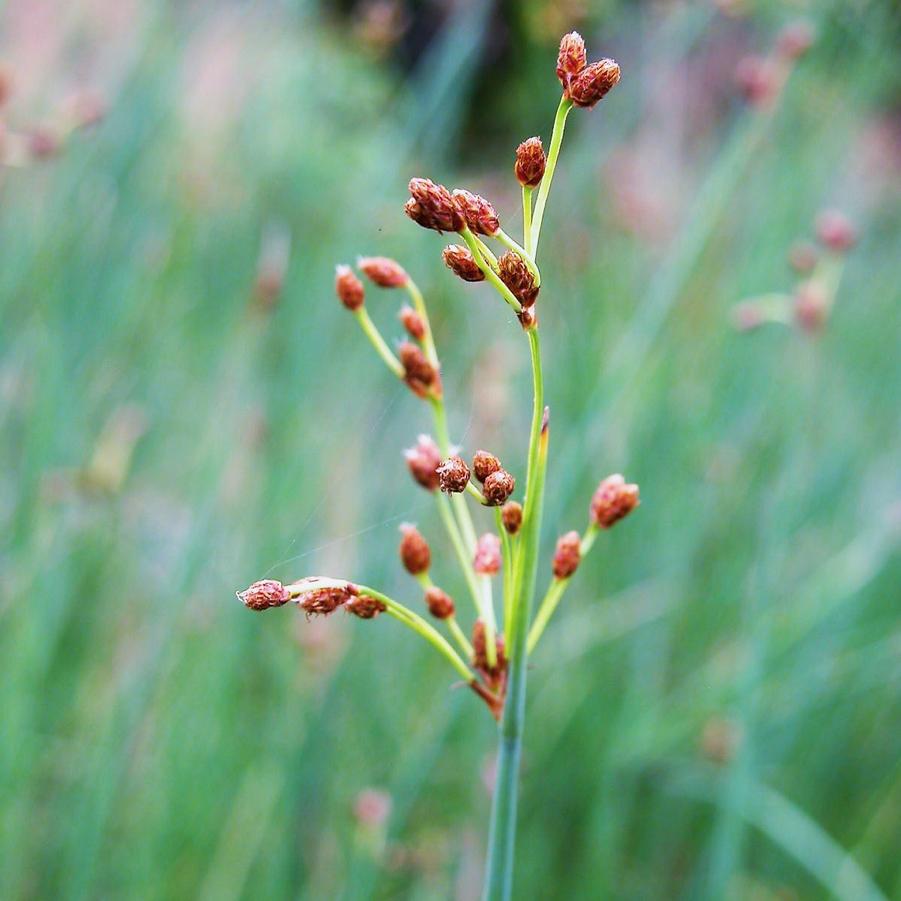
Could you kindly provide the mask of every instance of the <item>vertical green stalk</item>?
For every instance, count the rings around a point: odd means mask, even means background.
[[[554,121],[551,141],[546,164],[545,172],[540,185],[535,207],[530,239],[526,244],[533,257],[537,257],[538,245],[544,212],[562,142],[566,119],[573,105],[572,101],[563,96],[558,107]]]
[[[523,229],[523,243],[526,251],[531,257],[533,252],[532,247],[532,198],[533,188],[526,186],[522,186]]]

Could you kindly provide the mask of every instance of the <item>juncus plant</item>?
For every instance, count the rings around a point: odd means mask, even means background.
[[[391,372],[430,407],[435,437],[422,434],[404,456],[413,481],[433,495],[445,537],[432,545],[455,556],[473,611],[472,629],[462,627],[455,599],[431,577],[432,546],[414,525],[402,525],[399,555],[403,566],[419,584],[428,618],[376,588],[342,578],[306,577],[286,585],[269,579],[255,583],[238,596],[249,609],[260,610],[294,603],[308,615],[330,615],[338,609],[365,620],[386,612],[428,642],[486,705],[499,724],[499,746],[488,847],[484,899],[505,899],[511,897],[519,770],[525,715],[527,663],[583,558],[601,534],[631,512],[639,503],[638,487],[617,474],[603,478],[590,502],[586,529],[561,536],[552,557],[550,586],[533,615],[549,437],[549,414],[545,402],[537,308],[543,285],[537,259],[543,221],[568,115],[575,108],[590,110],[620,81],[620,67],[611,58],[588,63],[583,38],[572,32],[561,40],[556,73],[563,87],[547,155],[538,136],[523,141],[515,150],[514,173],[522,188],[523,226],[521,243],[509,235],[490,201],[465,189],[451,190],[426,178],[411,178],[404,213],[421,227],[458,236],[442,252],[447,267],[464,282],[488,282],[516,315],[529,347],[534,394],[525,464],[525,486],[517,500],[517,481],[496,455],[482,449],[467,458],[450,441],[440,365],[424,296],[402,265],[383,256],[359,258],[357,270],[376,287],[404,292],[409,300],[398,313],[407,335],[393,350],[367,313],[365,284],[349,265],[337,267],[335,291]],[[494,514],[493,529],[476,528],[472,508],[489,508]]]

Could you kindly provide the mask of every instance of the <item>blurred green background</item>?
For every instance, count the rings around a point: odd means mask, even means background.
[[[398,524],[414,520],[432,541],[438,579],[463,596],[429,498],[410,481],[400,452],[431,426],[427,409],[388,374],[332,293],[333,266],[364,253],[397,256],[426,291],[443,360],[453,437],[469,452],[488,446],[523,481],[531,380],[522,332],[488,288],[456,282],[440,262],[441,241],[401,215],[407,178],[421,174],[488,194],[515,235],[520,211],[511,150],[529,134],[548,136],[559,89],[553,70],[559,35],[578,27],[593,54],[617,57],[624,81],[594,112],[572,114],[542,242],[542,320],[552,432],[544,554],[561,531],[582,527],[596,481],[617,470],[641,484],[642,508],[601,540],[578,574],[531,667],[516,898],[715,899],[901,898],[901,473],[901,13],[887,2],[726,2],[280,3],[8,0],[0,14],[4,133],[0,229],[0,660],[0,895],[5,898],[474,898],[479,894],[495,725],[435,654],[389,619],[307,621],[291,609],[253,616],[233,596],[252,580],[329,573],[375,584],[418,607],[418,591],[395,560]],[[859,229],[831,319],[818,337],[777,325],[742,335],[729,318],[741,298],[794,286],[786,252],[825,206],[844,209]],[[747,105],[735,84],[736,62],[747,53],[768,53],[781,26],[801,14],[819,35],[772,111]],[[87,89],[105,98],[104,120],[47,148]],[[389,336],[400,336],[394,293],[369,291],[369,309]]]

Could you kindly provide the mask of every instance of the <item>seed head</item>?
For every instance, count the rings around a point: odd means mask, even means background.
[[[430,548],[425,538],[413,525],[404,523],[400,527],[402,538],[399,547],[399,556],[405,568],[413,576],[428,572],[430,566],[431,558]]]
[[[425,599],[430,614],[434,617],[441,620],[446,619],[454,615],[455,611],[455,606],[451,597],[441,589],[436,586],[431,586],[426,590]]]
[[[498,261],[498,271],[501,279],[523,306],[528,307],[535,303],[539,290],[535,285],[534,277],[522,257],[514,251],[506,251]]]
[[[500,228],[499,218],[491,203],[481,196],[462,189],[455,189],[452,194],[469,228],[473,233],[489,236],[495,235]]]
[[[593,107],[620,81],[621,73],[620,67],[614,60],[605,58],[590,64],[571,80],[569,88],[569,95],[575,105],[580,107],[589,109]]]
[[[818,240],[828,249],[836,253],[845,253],[853,247],[857,238],[855,227],[845,215],[837,210],[826,210],[817,217],[816,230]]]
[[[809,242],[803,241],[795,244],[791,247],[789,254],[789,262],[792,268],[800,274],[806,274],[812,271],[817,262],[818,256],[818,252],[815,246]]]
[[[480,483],[484,483],[488,476],[502,468],[499,459],[494,455],[489,452],[482,450],[478,450],[473,457],[472,468],[474,475]]]
[[[336,269],[335,288],[338,298],[347,309],[353,311],[362,307],[365,299],[365,291],[362,283],[348,265],[338,265]]]
[[[498,683],[498,677],[505,672],[507,663],[505,655],[504,639],[501,635],[496,635],[496,665],[494,669],[489,668],[486,651],[487,645],[484,624],[481,619],[477,619],[474,625],[472,637],[473,655],[473,664],[481,673],[487,677],[490,687],[495,688]]]
[[[405,450],[404,455],[409,469],[416,482],[429,491],[438,490],[440,483],[437,470],[441,463],[441,458],[438,446],[430,436],[420,434],[415,447]]]
[[[523,142],[517,147],[514,168],[515,176],[522,186],[534,188],[541,182],[546,168],[546,158],[540,137],[534,136]]]
[[[639,503],[639,490],[637,484],[627,484],[621,474],[614,474],[603,480],[599,485],[592,499],[590,507],[590,517],[597,526],[603,529],[608,529],[631,512]]]
[[[377,285],[384,288],[395,288],[404,286],[409,282],[409,277],[404,269],[395,261],[386,257],[376,256],[378,257],[360,257],[357,261],[358,268],[373,282]]]
[[[521,504],[515,501],[508,501],[503,507],[501,512],[503,525],[508,534],[515,535],[520,529],[522,522],[523,510]]]
[[[310,578],[294,586],[299,590],[294,593],[294,601],[308,614],[328,615],[339,607],[344,605],[358,594],[356,587],[350,583],[340,586],[317,587],[316,584],[319,580],[315,578]],[[306,584],[310,587],[301,587]]]
[[[404,381],[417,397],[440,396],[441,388],[439,373],[427,359],[421,348],[411,342],[405,341],[398,347],[398,357],[405,371]]]
[[[414,221],[423,227],[441,232],[446,231],[458,232],[466,225],[464,218],[449,190],[445,187],[423,178],[412,178],[408,186],[411,196],[404,206],[405,213]]]
[[[345,610],[361,619],[373,619],[379,614],[387,610],[387,606],[380,600],[374,597],[367,595],[357,595],[349,599],[345,605]]]
[[[407,305],[404,305],[399,312],[398,317],[409,335],[415,340],[422,341],[426,333],[425,325],[423,319],[414,309]]]
[[[446,493],[461,493],[465,491],[470,479],[470,470],[464,460],[458,455],[452,455],[442,462],[437,470],[441,490]]]
[[[556,579],[567,579],[575,573],[581,560],[581,539],[578,532],[570,531],[558,539],[553,560],[553,573]]]
[[[778,35],[776,45],[776,51],[782,58],[793,61],[798,59],[806,53],[814,42],[815,34],[812,26],[808,21],[800,20],[785,26]]]
[[[500,539],[495,533],[485,533],[477,540],[473,563],[474,572],[485,575],[493,575],[500,571],[501,565],[501,546]]]
[[[281,607],[291,599],[291,594],[280,581],[272,580],[261,580],[252,584],[242,592],[237,592],[238,597],[247,608],[257,611],[263,610],[273,607]]]
[[[443,255],[445,265],[464,281],[471,282],[479,282],[485,280],[485,275],[468,249],[462,245],[452,244],[444,248]]]
[[[508,472],[500,468],[488,476],[484,481],[483,492],[489,506],[499,506],[503,505],[515,489],[515,478]]]
[[[800,283],[796,291],[794,301],[794,315],[797,325],[804,331],[810,334],[815,334],[821,330],[828,316],[829,306],[828,298],[822,285],[813,279]]]
[[[587,60],[586,50],[584,41],[578,32],[573,31],[562,38],[560,43],[556,71],[557,76],[560,81],[567,96],[572,78],[577,75],[585,68]]]

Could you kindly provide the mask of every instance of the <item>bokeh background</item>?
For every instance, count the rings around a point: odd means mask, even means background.
[[[619,470],[641,484],[642,508],[601,540],[575,580],[531,667],[516,898],[717,899],[901,898],[901,809],[901,433],[901,15],[894,2],[401,2],[197,2],[8,0],[0,13],[3,161],[0,212],[0,755],[3,898],[476,898],[480,886],[495,726],[440,659],[393,621],[307,620],[290,609],[254,616],[233,595],[252,580],[330,573],[379,585],[415,606],[419,595],[394,558],[400,522],[414,520],[433,542],[438,578],[462,596],[430,499],[410,481],[401,454],[429,424],[428,411],[382,367],[332,292],[334,264],[371,253],[397,256],[426,291],[442,356],[453,436],[469,451],[489,446],[523,480],[530,383],[527,350],[518,326],[487,287],[457,283],[440,262],[441,239],[401,215],[407,178],[422,174],[490,195],[515,234],[520,210],[511,150],[529,134],[548,136],[559,91],[553,68],[559,35],[578,27],[593,54],[617,57],[624,81],[593,113],[573,112],[543,234],[541,310],[552,434],[544,555],[559,532],[584,526],[588,498],[600,477]],[[794,289],[786,254],[825,207],[841,208],[859,229],[830,319],[817,335],[777,325],[741,334],[732,317],[743,297]],[[818,35],[774,104],[749,104],[735,77],[743,56],[770,53],[780,28],[800,15]],[[370,290],[369,309],[389,336],[400,336],[395,294]]]

